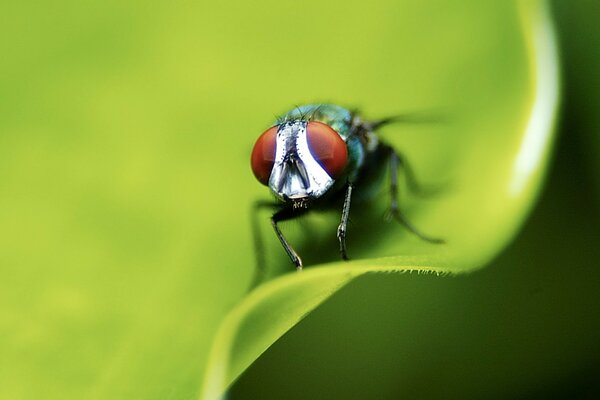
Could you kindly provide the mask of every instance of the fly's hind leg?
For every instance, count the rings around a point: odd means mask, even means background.
[[[398,198],[398,170],[400,166],[402,166],[407,176],[407,183],[411,190],[419,188],[411,168],[401,156],[391,147],[387,146],[389,152],[390,174],[390,189],[391,203],[389,212],[389,216],[392,217],[407,228],[411,232],[423,240],[432,243],[444,243],[446,242],[442,239],[430,237],[419,230],[409,221],[399,209]]]
[[[408,189],[410,193],[421,197],[426,197],[434,194],[438,192],[439,188],[423,186],[416,177],[416,176],[412,167],[406,160],[403,155],[397,152],[392,148],[391,151],[395,157],[396,167],[391,167],[397,170],[400,169],[402,170],[405,178]]]

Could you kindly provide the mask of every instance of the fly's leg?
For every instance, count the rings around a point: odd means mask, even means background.
[[[435,192],[435,189],[430,188],[426,189],[420,184],[411,166],[405,159],[402,155],[391,149],[392,157],[395,157],[396,167],[391,166],[395,170],[402,168],[406,181],[407,186],[410,192],[416,195],[421,196],[426,196],[431,194]]]
[[[346,245],[346,238],[350,207],[352,191],[353,187],[352,183],[348,183],[344,200],[340,225],[338,226],[337,233],[337,237],[339,241],[340,247],[340,253],[343,260],[348,260]]]
[[[277,236],[289,257],[296,267],[297,270],[302,270],[302,260],[288,242],[283,235],[277,224],[279,222],[291,219],[301,214],[302,212],[295,211],[293,208],[283,208],[275,213],[271,218],[271,223],[274,229]]]
[[[437,238],[433,238],[421,232],[407,219],[399,209],[398,198],[398,170],[400,165],[402,165],[407,173],[407,182],[410,188],[412,179],[414,185],[416,185],[416,181],[410,167],[407,167],[407,164],[392,147],[388,147],[390,154],[390,194],[391,198],[390,215],[397,221],[406,227],[410,231],[421,239],[428,242],[437,244],[444,243],[444,240]]]

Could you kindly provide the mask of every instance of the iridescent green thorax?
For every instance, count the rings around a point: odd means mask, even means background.
[[[279,124],[289,121],[299,120],[310,121],[317,121],[325,123],[335,130],[346,143],[348,148],[348,162],[345,175],[339,180],[336,187],[345,185],[346,181],[354,181],[365,159],[365,151],[364,144],[361,140],[360,136],[353,125],[355,117],[353,113],[346,109],[340,106],[332,104],[309,104],[294,108],[280,117],[276,123]]]
[[[310,104],[297,107],[280,117],[280,122],[294,120],[319,121],[331,126],[345,141],[351,134],[351,129],[353,114],[348,110],[339,106],[331,104]]]

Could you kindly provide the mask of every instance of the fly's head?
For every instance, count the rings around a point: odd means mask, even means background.
[[[258,139],[252,152],[251,161],[252,170],[257,179],[263,184],[269,186],[270,190],[282,201],[293,203],[295,207],[306,207],[311,201],[323,196],[343,173],[348,160],[348,150],[345,142],[340,135],[327,124],[317,121],[291,120],[274,126],[265,131]]]

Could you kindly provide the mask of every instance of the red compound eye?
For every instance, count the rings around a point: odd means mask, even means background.
[[[316,121],[312,121],[307,123],[307,140],[310,151],[315,160],[319,163],[332,178],[338,178],[342,173],[347,163],[348,153],[346,144],[339,134],[326,124]]]
[[[265,131],[257,140],[254,146],[251,157],[251,168],[256,178],[264,185],[268,185],[269,179],[276,155],[276,146],[277,126],[274,126]]]

